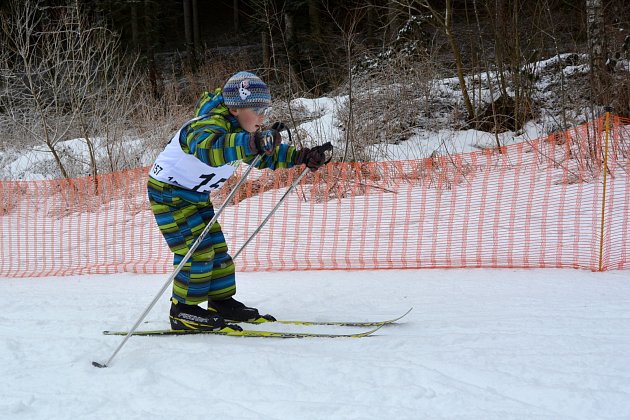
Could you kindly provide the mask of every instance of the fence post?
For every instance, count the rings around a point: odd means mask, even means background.
[[[607,170],[609,142],[609,129],[610,111],[610,107],[606,107],[605,128],[604,126],[605,134],[605,139],[604,162],[603,168],[604,174],[603,183],[602,206],[601,218],[600,237],[600,241],[599,264],[598,271],[603,271],[603,253],[604,237],[605,215],[606,196],[607,180]]]

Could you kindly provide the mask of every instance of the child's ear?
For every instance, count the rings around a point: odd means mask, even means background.
[[[230,114],[231,114],[236,117],[238,114],[238,109],[236,109],[230,108],[229,110]]]

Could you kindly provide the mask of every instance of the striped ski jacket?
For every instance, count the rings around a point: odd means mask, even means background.
[[[250,147],[250,133],[243,130],[223,102],[221,89],[217,89],[212,96],[206,91],[198,102],[195,111],[195,117],[181,127],[157,158],[149,174],[154,181],[198,193],[207,193],[222,186],[233,174],[241,161],[249,164],[257,157]],[[296,149],[293,145],[282,144],[277,147],[272,155],[263,155],[256,166],[260,169],[290,168],[294,166],[297,155]]]
[[[253,161],[256,155],[250,150],[249,145],[250,134],[240,127],[236,118],[229,113],[228,109],[224,104],[221,89],[216,89],[213,94],[205,92],[197,103],[194,116],[203,118],[194,120],[182,128],[180,136],[180,145],[184,151],[193,155],[207,165],[216,167],[239,161],[249,163]],[[275,151],[273,155],[264,155],[257,167],[261,169],[269,168],[274,170],[280,168],[290,168],[294,166],[297,154],[294,145],[281,144]]]

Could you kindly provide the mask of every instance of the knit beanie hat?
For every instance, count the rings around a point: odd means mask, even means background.
[[[225,105],[229,108],[271,107],[271,95],[268,86],[258,77],[255,74],[247,72],[239,72],[230,77],[223,88],[222,93]]]

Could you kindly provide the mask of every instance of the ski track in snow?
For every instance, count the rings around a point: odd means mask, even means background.
[[[630,419],[630,310],[629,271],[597,273],[575,270],[433,270],[324,272],[238,273],[238,298],[284,319],[380,320],[396,316],[413,306],[414,310],[399,324],[380,329],[374,337],[359,339],[268,339],[210,336],[132,337],[106,370],[92,367],[91,361],[105,362],[123,337],[100,335],[103,329],[129,329],[165,281],[166,276],[129,274],[26,279],[1,279],[0,288],[6,304],[0,315],[0,388],[0,419],[170,419],[174,418],[279,419]],[[163,296],[140,328],[167,328],[168,297]],[[302,327],[267,324],[256,328],[319,331],[353,331],[348,327]]]

